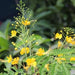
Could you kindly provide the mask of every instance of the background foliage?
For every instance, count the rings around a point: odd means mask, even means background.
[[[27,7],[29,7],[31,9],[34,16],[33,18],[37,19],[37,21],[38,21],[36,26],[35,27],[33,31],[36,33],[46,37],[51,37],[54,35],[52,34],[56,32],[60,29],[62,29],[62,27],[66,27],[66,26],[70,27],[75,28],[75,13],[74,15],[75,11],[75,0],[24,0],[25,3]]]

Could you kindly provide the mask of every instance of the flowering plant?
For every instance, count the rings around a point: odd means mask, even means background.
[[[32,20],[30,16],[31,16],[29,9],[25,8],[25,4],[20,0],[20,5],[19,3],[17,9],[22,13],[17,17],[15,17],[15,23],[14,23],[11,25],[15,27],[15,30],[11,30],[11,34],[10,38],[14,38],[13,37],[17,38],[16,42],[12,42],[12,43],[14,47],[14,49],[11,54],[8,55],[4,61],[0,60],[0,61],[5,63],[6,67],[4,70],[8,73],[5,73],[5,75],[19,75],[17,74],[26,75],[70,75],[70,70],[71,70],[73,66],[70,64],[74,64],[75,62],[75,34],[72,32],[71,34],[69,34],[70,28],[66,28],[62,31],[59,32],[61,33],[56,33],[55,35],[55,39],[56,39],[60,40],[58,41],[58,45],[56,49],[52,50],[53,49],[44,50],[46,49],[42,48],[40,44],[47,41],[46,39],[41,37],[41,36],[33,34],[32,33],[32,28],[34,24],[36,21],[37,20]],[[73,35],[72,37],[68,35],[70,35],[73,33]]]

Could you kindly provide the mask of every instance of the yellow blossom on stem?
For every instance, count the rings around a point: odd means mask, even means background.
[[[74,40],[70,42],[72,45],[75,45],[75,40]]]
[[[19,57],[17,57],[13,59],[12,64],[13,65],[18,64],[19,60]]]
[[[26,48],[22,48],[20,52],[21,56],[22,55],[26,53],[28,54],[29,52],[29,48],[27,46]]]
[[[69,43],[73,42],[72,41],[72,37],[70,37],[66,36],[66,41]]]
[[[55,58],[55,61],[56,59],[58,63],[61,64],[63,62],[61,61],[66,61],[66,59],[64,58]]]
[[[32,65],[34,67],[36,67],[37,63],[35,62],[33,62]]]
[[[64,58],[56,58],[60,60],[66,61],[66,59]]]
[[[70,60],[71,61],[75,61],[75,57],[71,57]]]
[[[45,64],[45,68],[46,68],[48,72],[49,70],[49,64]]]
[[[37,64],[35,60],[37,59],[34,58],[29,58],[26,60],[27,66],[31,66],[36,67]]]
[[[66,59],[64,58],[60,58],[60,60],[66,61]]]
[[[12,30],[11,33],[11,37],[15,37],[17,33],[15,30]]]
[[[24,20],[26,21],[22,21],[22,24],[26,26],[26,25],[30,25],[30,21]]]
[[[62,42],[58,41],[58,48],[62,46]]]
[[[32,61],[31,60],[29,57],[26,61],[27,65],[30,66]],[[35,61],[35,60],[34,59],[34,61]]]
[[[10,63],[12,60],[12,56],[10,54],[9,58],[7,55],[7,60],[8,58],[7,62]]]
[[[56,33],[55,36],[56,39],[61,39],[62,38],[62,34]]]
[[[25,53],[29,54],[27,53],[29,53],[29,48],[27,46],[25,49]]]
[[[44,53],[44,49],[41,48],[40,47],[36,53],[36,55],[40,56],[44,55],[45,51]]]
[[[59,57],[63,56],[63,54],[58,54],[58,58]]]

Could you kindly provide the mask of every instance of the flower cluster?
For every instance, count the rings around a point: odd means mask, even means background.
[[[63,31],[61,29],[60,33],[56,33],[55,35],[55,39],[58,39],[59,40],[58,43],[58,48],[62,47],[64,44],[64,47],[66,42],[69,44],[75,45],[75,36],[71,37],[72,36],[68,36],[69,32],[66,32],[66,36],[65,37],[64,35]],[[61,41],[63,38],[64,40],[64,42]],[[66,38],[64,39],[64,37]],[[62,35],[63,35],[63,36],[62,37]]]
[[[56,33],[55,38],[57,39],[61,39],[62,38],[62,34]]]
[[[13,59],[11,55],[8,57],[7,55],[7,60],[8,58],[7,62],[13,64],[11,65],[15,65],[18,64],[19,60],[19,57],[17,57]]]
[[[12,30],[11,33],[11,37],[15,37],[17,33],[15,30]]]
[[[26,54],[30,53],[29,52],[29,48],[27,46],[26,48],[22,48],[20,52],[21,55]]]
[[[75,41],[74,38],[67,36],[66,35],[66,39],[67,43],[69,43],[73,45],[75,45]]]
[[[27,66],[24,66],[24,69],[27,70],[28,70],[30,66],[33,66],[35,68],[37,64],[36,59],[34,58],[29,58],[26,60]]]
[[[41,48],[40,47],[36,53],[36,55],[40,56],[44,55],[45,52],[44,49]]]
[[[48,72],[49,70],[49,64],[45,64],[45,68],[46,68]]]
[[[58,61],[57,62],[61,64],[63,62],[61,61],[66,61],[66,59],[65,58],[61,58],[58,57],[54,59]]]
[[[26,26],[26,25],[30,25],[30,21],[26,20],[21,22],[23,23],[22,24]]]
[[[19,57],[17,57],[12,60],[12,65],[18,64],[19,60]]]

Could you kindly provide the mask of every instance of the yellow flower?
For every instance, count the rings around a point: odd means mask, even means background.
[[[75,45],[75,40],[74,40],[70,42],[72,45]]]
[[[58,63],[61,64],[63,62],[61,61],[66,61],[66,59],[64,58],[55,58],[55,61],[56,59]]]
[[[37,63],[35,62],[33,62],[32,65],[34,67],[36,67]]]
[[[57,60],[57,61],[60,65],[62,62],[61,60]]]
[[[7,60],[8,58],[7,62],[10,63],[12,60],[12,56],[10,54],[9,58],[7,55]]]
[[[66,36],[66,41],[69,43],[73,42],[72,41],[72,37],[70,37]]]
[[[26,60],[27,66],[31,66],[36,67],[37,63],[36,64],[35,58],[29,58]]]
[[[59,57],[63,56],[63,54],[58,54],[58,58]]]
[[[75,61],[75,57],[71,57],[70,60],[71,61]]]
[[[67,60],[64,58],[59,59],[65,61]]]
[[[30,66],[32,61],[31,60],[29,57],[26,61],[27,65]]]
[[[57,60],[61,60],[65,61],[67,59],[63,58],[57,58]]]
[[[45,64],[45,68],[46,68],[48,72],[49,70],[49,64]]]
[[[62,42],[58,41],[58,48],[62,46]]]
[[[22,24],[26,26],[26,25],[30,25],[30,21],[24,20],[26,21],[22,21]]]
[[[29,48],[27,46],[26,48],[22,48],[20,52],[21,56],[22,55],[26,53],[28,54],[29,52]]]
[[[18,64],[19,60],[19,57],[17,57],[13,59],[12,64],[13,65]]]
[[[15,37],[17,33],[15,30],[12,30],[11,33],[11,37]]]
[[[55,38],[57,39],[61,39],[62,38],[62,34],[56,33]]]
[[[20,52],[21,55],[25,54],[25,48],[22,48]]]
[[[44,53],[44,49],[41,48],[40,47],[36,53],[39,57],[40,56],[44,55],[45,51]]]
[[[27,46],[25,49],[25,53],[29,54],[27,53],[29,53],[29,48]]]

